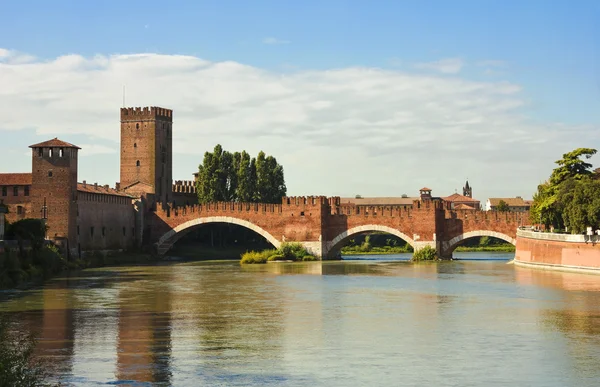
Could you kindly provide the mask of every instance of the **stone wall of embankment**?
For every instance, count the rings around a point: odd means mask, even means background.
[[[597,271],[600,273],[600,236],[596,235],[573,235],[536,232],[525,230],[518,230],[515,257],[515,264],[529,266],[536,266],[541,268],[550,269]]]

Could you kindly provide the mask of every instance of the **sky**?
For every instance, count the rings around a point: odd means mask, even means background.
[[[520,196],[530,199],[539,183],[546,179],[562,154],[579,147],[600,148],[600,3],[596,1],[343,1],[339,0],[269,1],[63,1],[0,1],[0,116],[0,172],[30,172],[31,164],[29,145],[56,137],[80,146],[79,179],[113,186],[119,179],[119,108],[124,106],[158,106],[174,109],[174,179],[191,179],[205,153],[219,144],[231,152],[245,150],[254,155],[262,150],[283,164],[289,195],[365,196],[416,196],[423,185],[431,188],[435,197],[460,192],[467,177],[477,199]],[[593,157],[592,164],[600,164],[600,156]]]

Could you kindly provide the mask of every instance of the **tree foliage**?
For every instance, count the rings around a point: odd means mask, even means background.
[[[262,151],[253,159],[246,151],[231,153],[222,149],[221,145],[216,145],[213,152],[205,152],[203,163],[199,165],[198,178],[196,185],[198,198],[200,203],[223,201],[279,203],[282,197],[286,195],[286,189],[283,168],[273,156],[267,155]]]
[[[500,212],[507,212],[510,210],[509,206],[504,200],[500,200],[497,206],[496,205],[496,210]]]
[[[547,228],[551,226],[560,229],[567,227],[570,232],[582,232],[587,226],[597,227],[598,219],[595,201],[591,195],[596,191],[598,182],[596,173],[591,171],[593,165],[581,159],[590,159],[597,151],[591,148],[578,148],[563,155],[562,159],[556,161],[558,167],[553,170],[549,180],[539,185],[537,191],[534,195],[531,210],[531,221],[543,223]]]

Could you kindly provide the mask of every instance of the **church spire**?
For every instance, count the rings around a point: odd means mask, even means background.
[[[472,189],[469,184],[468,179],[467,180],[464,187],[463,188],[463,196],[465,196],[471,198],[472,198]]]

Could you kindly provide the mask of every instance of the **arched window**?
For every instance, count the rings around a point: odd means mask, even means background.
[[[136,166],[139,167],[140,166],[140,162],[138,159],[136,162]]]

